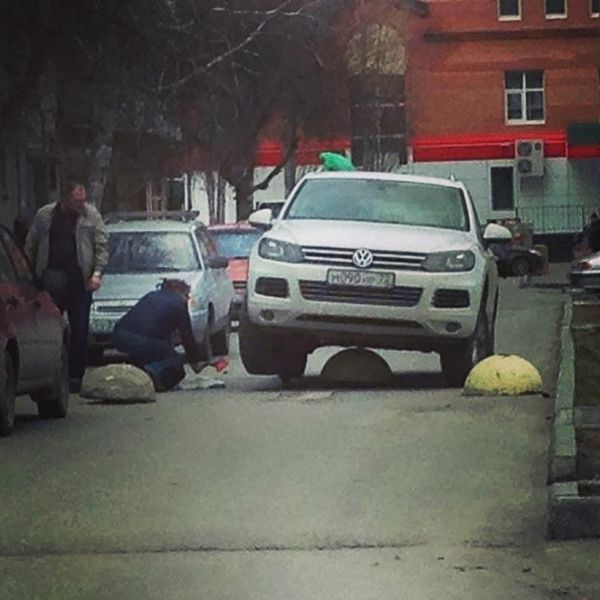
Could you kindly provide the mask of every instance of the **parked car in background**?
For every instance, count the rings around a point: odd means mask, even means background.
[[[0,228],[0,435],[9,435],[13,430],[15,418],[15,399],[18,394],[29,394],[37,404],[39,416],[49,418],[64,418],[67,414],[69,405],[68,328],[65,320],[48,293],[37,287],[26,259],[9,232],[4,227]]]
[[[295,187],[275,222],[269,209],[256,212],[248,219],[255,225],[269,230],[254,248],[250,257],[247,299],[240,318],[240,355],[248,373],[280,376],[283,380],[303,375],[309,353],[322,346],[336,345],[439,352],[443,374],[450,385],[461,386],[474,364],[494,352],[495,327],[498,304],[498,276],[496,263],[488,245],[512,239],[510,230],[492,223],[482,233],[475,209],[465,185],[454,180],[385,173],[327,172],[305,176]]]
[[[273,218],[276,218],[279,214],[285,203],[285,200],[262,200],[255,203],[254,210],[255,211],[261,210],[266,208],[270,209],[272,214]]]
[[[503,277],[531,275],[541,274],[544,268],[544,258],[542,254],[536,250],[509,246],[504,253],[497,257],[498,273]]]
[[[229,348],[230,308],[234,298],[233,284],[227,272],[228,260],[219,253],[205,226],[195,219],[196,213],[165,212],[161,213],[130,213],[110,215],[106,217],[109,249],[109,261],[104,273],[102,287],[94,296],[90,317],[90,359],[97,361],[110,343],[112,332],[117,321],[145,294],[156,289],[165,278],[183,279],[191,286],[189,309],[194,336],[201,346],[203,360],[208,360],[210,356],[227,354]]]
[[[578,260],[573,263],[569,274],[570,284],[574,287],[582,288],[595,293],[600,293],[600,252]]]
[[[235,293],[231,316],[233,320],[239,319],[239,312],[246,294],[248,271],[248,260],[251,251],[264,232],[245,222],[232,224],[222,224],[209,226],[208,230],[216,243],[219,254],[229,259],[228,271],[233,283]]]

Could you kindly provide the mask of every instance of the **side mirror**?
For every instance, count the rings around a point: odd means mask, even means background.
[[[507,228],[493,223],[489,223],[485,228],[483,235],[484,242],[486,247],[493,243],[503,243],[512,241],[512,235],[511,231]]]
[[[248,220],[250,224],[258,228],[266,230],[270,228],[273,218],[273,214],[271,209],[265,208],[266,209],[261,209],[255,212],[250,215]]]
[[[229,263],[229,259],[223,256],[214,256],[209,258],[208,263],[208,267],[211,269],[226,269]]]

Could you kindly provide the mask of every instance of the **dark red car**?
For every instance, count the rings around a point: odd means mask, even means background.
[[[68,328],[59,309],[54,304],[49,294],[37,287],[25,257],[8,231],[0,225],[0,435],[9,435],[13,429],[15,418],[15,397],[21,394],[30,394],[33,401],[37,403],[40,417],[61,418],[67,416],[69,400],[68,344]]]
[[[254,245],[260,238],[264,232],[244,222],[240,223],[212,225],[208,227],[211,236],[216,242],[219,254],[229,259],[228,272],[234,287],[235,295],[231,309],[231,320],[238,320],[241,305],[245,297],[248,274],[248,262],[250,253]]]

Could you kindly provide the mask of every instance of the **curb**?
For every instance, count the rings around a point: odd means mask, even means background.
[[[561,540],[600,537],[600,481],[577,481],[576,467],[577,449],[575,433],[576,426],[593,424],[600,415],[600,407],[574,407],[575,383],[575,359],[573,338],[571,332],[571,324],[573,316],[573,298],[569,295],[565,308],[561,329],[560,367],[555,402],[555,417],[550,446],[549,479],[549,504],[546,527],[546,534],[549,539]]]
[[[559,540],[565,540],[583,538],[591,538],[600,536],[600,496],[581,496],[578,482],[562,482],[551,485],[550,498],[550,512],[547,527],[547,534],[550,539]]]
[[[576,465],[576,447],[574,417],[574,392],[575,384],[574,361],[574,347],[571,332],[571,324],[573,312],[573,302],[570,295],[566,301],[561,328],[561,341],[559,374],[555,402],[555,418],[551,440],[550,453],[549,482],[565,481],[575,479]]]

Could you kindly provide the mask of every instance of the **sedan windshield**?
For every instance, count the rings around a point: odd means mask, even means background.
[[[109,234],[109,261],[105,273],[119,274],[132,273],[155,273],[179,271],[190,271],[200,269],[198,260],[191,236],[185,233],[155,232],[114,232]]]
[[[284,219],[317,219],[372,222],[453,229],[465,231],[469,231],[469,220],[464,198],[461,189],[440,185],[401,181],[365,179],[308,179],[297,193]]]
[[[262,235],[262,232],[258,230],[246,230],[244,231],[212,231],[211,234],[215,240],[218,248],[219,254],[228,258],[248,258],[254,245]]]

